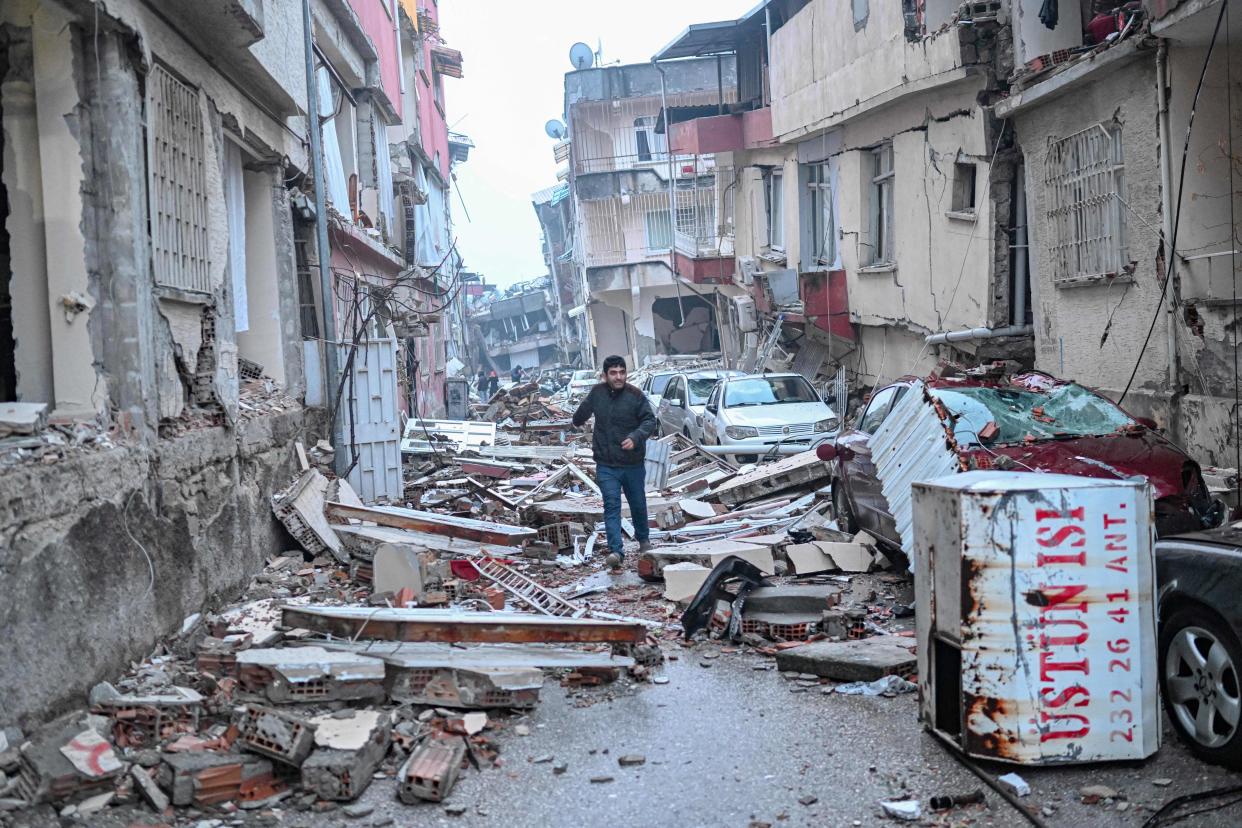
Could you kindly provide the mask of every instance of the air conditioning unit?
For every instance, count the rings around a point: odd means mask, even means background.
[[[758,331],[758,321],[754,299],[748,295],[734,296],[732,300],[736,319],[736,329],[743,334]]]

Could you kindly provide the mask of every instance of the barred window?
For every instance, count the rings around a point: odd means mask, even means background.
[[[149,188],[149,214],[154,280],[159,285],[207,293],[211,290],[207,221],[208,209],[204,164],[205,132],[198,90],[182,82],[161,66],[155,65],[147,78],[147,139]]]
[[[1050,141],[1045,166],[1049,226],[1051,230],[1050,247],[1053,282],[1059,286],[1096,281],[1121,273],[1124,254],[1124,228],[1122,206],[1123,164],[1120,124],[1098,124],[1065,138]]]

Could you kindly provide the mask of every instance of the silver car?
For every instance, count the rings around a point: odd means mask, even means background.
[[[669,381],[656,411],[659,433],[665,435],[680,433],[697,443],[701,443],[703,439],[703,417],[708,398],[716,384],[722,379],[744,376],[744,372],[727,370],[704,370],[687,373],[676,374]]]

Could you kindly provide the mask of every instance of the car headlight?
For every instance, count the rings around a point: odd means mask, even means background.
[[[728,426],[725,430],[726,436],[732,439],[739,440],[758,436],[757,428],[746,426]]]
[[[814,424],[814,432],[831,432],[837,428],[839,421],[837,417],[831,417],[819,421]]]

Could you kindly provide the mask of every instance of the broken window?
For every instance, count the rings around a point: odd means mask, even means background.
[[[1100,279],[1120,274],[1124,257],[1124,227],[1121,201],[1123,181],[1123,163],[1120,124],[1098,124],[1062,139],[1050,141],[1046,158],[1045,177],[1048,207],[1048,220],[1052,233],[1050,249],[1054,284],[1061,285]]]
[[[891,144],[885,144],[869,152],[866,159],[869,165],[871,177],[869,198],[871,254],[868,264],[873,265],[890,264],[894,262],[893,187],[894,183],[893,150]]]
[[[859,431],[870,434],[874,433],[879,427],[887,415],[896,397],[898,386],[890,386],[875,393],[869,402],[866,411],[859,420],[857,427]]]
[[[954,176],[951,208],[953,212],[972,213],[976,210],[976,165],[972,163],[960,163],[954,163]]]
[[[942,401],[955,420],[955,439],[962,445],[1021,443],[1029,436],[1035,439],[1109,435],[1124,427],[1133,425],[1134,421],[1113,403],[1077,384],[1063,383],[1051,387],[1045,392],[1013,388],[982,387],[954,389],[929,389],[932,394]]]
[[[206,171],[204,161],[205,133],[198,89],[184,83],[158,63],[152,69],[147,79],[147,140],[151,239],[154,281],[159,285],[206,293],[211,292]]]
[[[324,158],[328,202],[342,215],[352,219],[349,204],[349,194],[348,181],[343,163],[336,115],[337,105],[334,99],[334,88],[329,71],[326,67],[320,67],[317,73],[319,110],[322,120],[322,151]]]
[[[783,173],[777,169],[768,173],[765,180],[765,201],[767,225],[768,245],[771,249],[784,251],[783,218]]]
[[[803,165],[806,187],[804,194],[804,205],[801,216],[809,251],[807,270],[814,269],[818,266],[833,266],[837,260],[836,229],[834,209],[833,176],[830,162]]]
[[[869,0],[852,0],[852,6],[854,27],[856,31],[863,29],[867,24],[869,16]]]
[[[664,134],[655,132],[656,118],[652,116],[635,118],[634,124],[637,160],[641,162],[660,160],[667,150]]]
[[[646,245],[649,251],[665,251],[672,248],[672,230],[669,218],[669,213],[665,210],[654,210],[645,213],[645,231]]]

